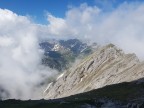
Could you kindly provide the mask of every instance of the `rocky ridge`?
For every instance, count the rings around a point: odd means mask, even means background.
[[[50,83],[44,92],[44,98],[46,99],[50,99],[66,97],[72,95],[89,91],[95,89],[103,87],[107,85],[115,84],[123,82],[129,82],[143,77],[144,75],[144,63],[139,61],[139,60],[135,54],[125,54],[123,51],[112,44],[102,47],[98,47],[94,53],[86,58],[80,63],[76,66],[71,68],[63,73],[54,81]]]

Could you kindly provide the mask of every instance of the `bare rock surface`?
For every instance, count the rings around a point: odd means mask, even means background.
[[[136,55],[134,54],[125,54],[123,51],[112,44],[110,44],[103,47],[98,47],[96,51],[91,55],[87,57],[80,63],[76,66],[72,67],[68,70],[61,74],[55,81],[50,83],[44,92],[44,97],[45,99],[49,99],[60,98],[80,93],[103,87],[107,85],[109,85],[124,82],[128,82],[142,78],[144,75],[144,62],[140,62]]]

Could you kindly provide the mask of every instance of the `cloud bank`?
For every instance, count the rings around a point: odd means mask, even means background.
[[[38,25],[35,24],[31,22],[28,18],[24,16],[20,16],[8,10],[4,9],[0,9],[0,85],[1,97],[4,99],[10,98],[23,99],[36,99],[41,98],[42,94],[42,89],[40,85],[45,79],[51,77],[56,74],[56,72],[51,70],[48,68],[41,66],[41,57],[42,53],[39,49],[38,42],[38,38],[37,33]]]
[[[48,68],[41,66],[41,60],[42,52],[39,48],[38,44],[40,40],[45,40],[51,38],[61,39],[62,38],[77,38],[87,40],[101,44],[113,43],[126,51],[126,52],[135,53],[141,58],[144,59],[144,50],[142,49],[144,45],[144,29],[143,31],[144,25],[144,3],[129,3],[129,4],[125,2],[119,6],[115,9],[107,12],[100,8],[96,6],[88,6],[86,3],[82,4],[78,7],[72,7],[67,10],[64,18],[60,18],[56,17],[49,13],[47,19],[49,23],[47,25],[43,25],[37,24],[30,20],[28,17],[24,16],[18,15],[9,10],[5,9],[0,9],[0,91],[2,92],[1,97],[5,98],[28,99],[37,99],[41,97],[42,88],[39,86],[42,81],[51,77],[55,76],[57,72]]]
[[[99,8],[96,6],[89,6],[85,3],[80,5],[80,7],[73,7],[69,9],[66,13],[65,18],[57,18],[51,15],[48,15],[48,21],[51,23],[48,25],[49,31],[50,34],[51,32],[51,35],[63,36],[68,37],[77,37],[83,39],[88,39],[92,41],[94,41],[100,44],[113,43],[117,45],[128,53],[135,53],[140,57],[138,58],[144,59],[144,50],[141,49],[144,45],[144,29],[143,31],[144,25],[144,13],[143,15],[144,9],[144,4],[142,3],[130,3],[124,2],[124,3],[120,5],[116,8],[110,11],[103,11],[103,9]]]

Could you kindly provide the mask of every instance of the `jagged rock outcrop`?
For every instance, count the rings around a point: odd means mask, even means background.
[[[102,47],[98,47],[96,51],[96,52],[84,59],[81,63],[76,66],[71,68],[65,72],[60,75],[55,81],[50,83],[44,92],[44,98],[47,99],[59,98],[68,96],[84,92],[103,87],[107,85],[116,84],[116,83],[133,81],[134,80],[141,78],[144,76],[144,63],[139,61],[135,54],[125,54],[123,51],[112,44],[109,44],[109,45]]]

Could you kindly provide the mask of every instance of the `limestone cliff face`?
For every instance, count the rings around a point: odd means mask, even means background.
[[[84,92],[103,87],[107,85],[123,82],[127,82],[135,80],[143,77],[144,75],[144,63],[140,62],[139,61],[135,54],[125,54],[122,50],[111,44],[108,45],[103,47],[101,47],[97,48],[96,52],[86,58],[78,65],[74,67],[72,67],[68,70],[59,76],[54,82],[50,83],[44,92],[45,99],[49,99],[65,97],[68,96]]]

